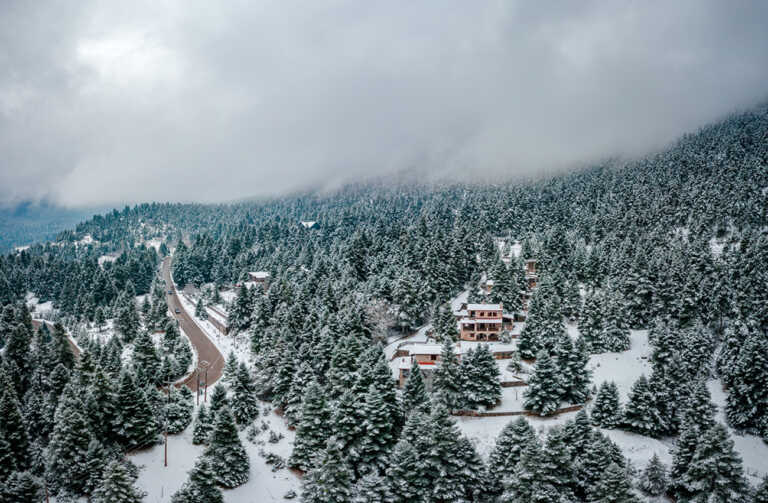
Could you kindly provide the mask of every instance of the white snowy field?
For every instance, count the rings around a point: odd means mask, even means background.
[[[649,359],[651,351],[647,330],[632,330],[631,335],[631,346],[628,351],[620,353],[607,353],[591,356],[588,366],[593,371],[592,382],[598,386],[604,381],[614,381],[619,389],[622,404],[626,404],[632,385],[641,374],[650,375],[651,369]],[[617,444],[636,467],[643,469],[655,452],[666,465],[672,461],[671,451],[675,442],[675,438],[656,439],[620,430],[600,429]],[[482,456],[487,457],[493,447],[498,433],[511,421],[517,420],[518,416],[501,417],[457,417],[459,427],[471,440]],[[755,435],[740,435],[728,428],[736,450],[742,458],[745,470],[752,484],[757,484],[763,476],[768,475],[768,445]],[[575,417],[576,411],[549,418],[524,416],[538,432],[544,432]],[[504,388],[502,403],[493,411],[521,410],[523,388]],[[707,383],[714,403],[718,408],[716,419],[725,425],[723,410],[726,402],[726,395],[719,380],[712,379]],[[579,333],[577,327],[569,326],[569,333],[575,336]],[[519,390],[516,397],[513,390]]]
[[[300,479],[286,468],[274,472],[259,453],[260,450],[273,453],[285,459],[290,455],[294,432],[287,429],[284,420],[271,411],[268,415],[261,414],[255,421],[258,426],[264,420],[271,430],[285,437],[274,444],[268,441],[269,430],[261,432],[256,439],[264,445],[255,445],[246,438],[245,430],[240,433],[241,440],[250,458],[250,478],[246,484],[231,490],[224,490],[224,501],[228,503],[245,503],[285,501],[283,497],[288,491],[293,490],[298,494],[300,490]],[[185,431],[178,435],[169,436],[168,459],[168,467],[164,467],[164,448],[162,444],[130,456],[131,460],[141,467],[137,486],[147,493],[146,503],[163,503],[170,502],[172,494],[180,488],[187,479],[187,474],[193,467],[198,457],[203,453],[204,446],[192,445],[192,424]],[[267,404],[262,403],[262,413]]]
[[[630,390],[635,381],[643,374],[650,377],[651,367],[649,360],[652,349],[648,341],[648,330],[630,330],[630,337],[631,345],[628,351],[617,353],[609,352],[590,356],[588,367],[592,372],[592,382],[598,386],[605,381],[611,381],[616,382],[622,401],[626,402]],[[573,327],[577,335],[578,328]]]

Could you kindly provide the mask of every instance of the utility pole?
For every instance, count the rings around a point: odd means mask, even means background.
[[[164,425],[164,466],[167,467],[168,465],[168,423],[167,410],[170,403],[170,390],[171,382],[169,378],[166,389],[167,397],[166,407],[166,411]]]
[[[207,397],[208,377],[208,369],[206,366],[205,373],[205,380],[204,387],[205,385],[204,392],[204,402],[208,403],[207,402]]]
[[[199,405],[200,387],[200,371],[199,366],[196,370],[196,384],[197,382],[196,389],[196,405],[200,406]]]

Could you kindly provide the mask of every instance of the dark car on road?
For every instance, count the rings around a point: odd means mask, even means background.
[[[180,309],[179,308],[175,308],[175,313],[178,314],[180,313]]]

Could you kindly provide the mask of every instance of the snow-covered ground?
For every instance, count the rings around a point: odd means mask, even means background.
[[[54,313],[54,311],[51,300],[43,303],[39,303],[39,298],[31,292],[28,292],[25,298],[27,306],[33,319],[51,319]]]
[[[628,351],[620,353],[607,353],[591,356],[588,366],[593,372],[592,382],[597,385],[605,381],[613,381],[617,384],[623,404],[626,404],[632,385],[641,374],[650,375],[651,367],[648,359],[652,348],[648,342],[648,330],[634,330],[630,332],[631,346]],[[656,439],[620,430],[608,430],[601,430],[617,444],[636,467],[643,469],[655,452],[666,465],[672,461],[671,450],[674,446],[675,438]],[[509,422],[518,419],[513,417],[456,417],[459,428],[471,439],[481,455],[487,456],[495,443],[497,435]],[[768,475],[768,445],[755,435],[739,435],[729,428],[736,450],[742,458],[745,470],[752,484],[756,484],[763,476]],[[504,388],[502,403],[493,411],[522,410],[522,394],[525,387],[517,388]],[[525,416],[537,431],[544,432],[575,417],[576,411],[549,418]],[[713,401],[718,407],[717,420],[725,425],[723,412],[726,400],[726,395],[719,380],[709,380],[708,385]]]
[[[617,385],[622,401],[626,402],[630,390],[635,381],[643,374],[649,376],[651,372],[651,366],[649,360],[651,352],[651,347],[648,341],[648,330],[630,330],[631,347],[628,351],[620,353],[609,352],[590,356],[588,367],[593,372],[592,381],[598,386],[604,381],[614,381]]]
[[[118,256],[116,255],[103,255],[98,258],[98,265],[102,265],[107,262],[113,262],[117,260]]]
[[[387,360],[391,360],[399,346],[408,344],[409,343],[426,343],[428,339],[427,332],[431,329],[432,325],[431,324],[427,324],[418,329],[417,332],[402,338],[396,338],[385,347],[384,350]]]
[[[261,432],[256,439],[264,445],[255,445],[247,439],[245,430],[240,433],[241,440],[250,458],[250,478],[247,483],[235,489],[223,491],[225,503],[248,503],[285,501],[283,497],[290,489],[300,493],[300,479],[286,468],[274,472],[259,454],[260,450],[273,453],[287,459],[291,452],[294,432],[287,429],[284,420],[271,411],[268,415],[261,415],[255,421],[258,426],[264,420],[271,430],[286,437],[274,444],[268,442],[269,430]],[[168,451],[169,467],[164,466],[164,446],[160,444],[151,449],[140,452],[130,457],[133,462],[142,467],[137,484],[147,495],[144,501],[148,503],[162,503],[169,502],[173,493],[179,489],[187,479],[187,474],[193,467],[198,457],[203,453],[204,446],[192,445],[192,424],[185,431],[178,435],[169,436]],[[263,404],[262,411],[268,404]]]
[[[151,247],[156,249],[155,250],[159,252],[159,249],[163,241],[159,238],[154,238],[149,240],[148,240],[144,243],[147,248]]]

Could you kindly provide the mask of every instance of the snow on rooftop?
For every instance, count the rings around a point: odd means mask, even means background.
[[[408,348],[409,355],[433,355],[442,353],[442,345],[436,344],[416,344]]]
[[[465,290],[456,297],[451,300],[451,308],[453,313],[459,311],[463,304],[465,304],[467,301],[469,293],[469,290]]]
[[[501,310],[502,308],[501,304],[491,304],[480,303],[476,304],[467,304],[467,310],[471,311],[476,310]]]
[[[256,271],[254,272],[249,272],[249,275],[254,278],[261,279],[265,279],[270,277],[270,273],[265,271]]]
[[[316,221],[301,221],[301,225],[302,225],[306,228],[310,228],[314,226],[316,223]]]

